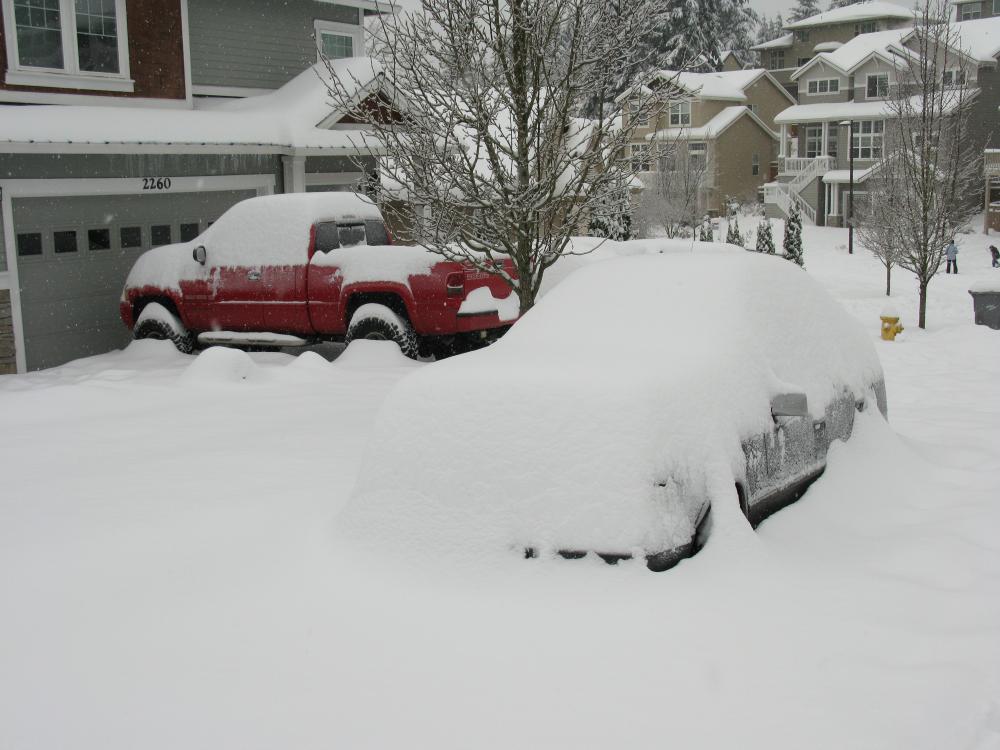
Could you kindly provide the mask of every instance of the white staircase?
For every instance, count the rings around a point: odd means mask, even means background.
[[[765,203],[775,205],[787,216],[791,211],[792,204],[797,203],[805,220],[814,225],[816,221],[816,210],[801,196],[801,192],[816,179],[834,167],[835,161],[833,157],[826,156],[814,158],[785,158],[783,165],[783,174],[793,174],[792,179],[786,182],[774,182],[764,185],[764,193]]]

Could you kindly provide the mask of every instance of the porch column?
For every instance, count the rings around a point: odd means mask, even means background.
[[[828,151],[829,135],[829,122],[824,121],[822,125],[821,156],[826,156]]]
[[[783,158],[787,156],[787,148],[788,126],[785,124],[780,124],[779,157]]]
[[[839,216],[839,205],[840,183],[831,183],[831,210],[829,211],[830,215],[834,215]]]
[[[305,156],[287,156],[282,156],[284,184],[284,193],[302,193],[306,192],[305,179]]]

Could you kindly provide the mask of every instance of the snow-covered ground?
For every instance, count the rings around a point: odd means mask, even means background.
[[[651,574],[640,564],[493,558],[478,567],[455,566],[437,549],[417,557],[345,544],[336,519],[353,485],[374,416],[392,385],[419,366],[401,358],[392,345],[360,341],[330,364],[312,351],[299,357],[212,349],[195,359],[154,341],[42,373],[0,378],[0,748],[513,748],[599,747],[1000,749],[1000,333],[973,325],[969,283],[993,275],[983,235],[962,236],[959,275],[933,280],[927,332],[915,330],[915,284],[898,272],[894,300],[908,329],[897,343],[877,342],[884,279],[879,264],[861,252],[848,257],[844,230],[806,228],[806,268],[870,330],[886,372],[891,424],[862,414],[851,441],[832,450],[828,471],[803,499],[751,532],[714,540],[697,556],[665,574]]]

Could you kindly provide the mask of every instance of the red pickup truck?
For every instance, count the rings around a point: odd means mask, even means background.
[[[317,193],[264,196],[239,202],[195,240],[151,249],[140,257],[129,274],[121,300],[121,316],[136,338],[170,339],[181,351],[190,352],[198,345],[220,344],[251,347],[301,346],[323,340],[346,341],[361,338],[394,340],[406,356],[441,356],[485,345],[502,335],[517,317],[517,298],[503,279],[413,246],[393,245],[378,208],[367,197],[352,193]]]

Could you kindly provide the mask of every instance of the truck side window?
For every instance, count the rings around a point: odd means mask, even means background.
[[[389,245],[387,233],[384,225],[381,221],[375,220],[365,221],[365,229],[367,237],[367,245]]]
[[[315,246],[315,252],[324,254],[336,249],[340,246],[339,237],[339,228],[335,222],[323,222],[316,225]]]
[[[344,247],[356,246],[365,243],[365,228],[364,224],[343,224],[339,225],[339,235],[340,245]]]

